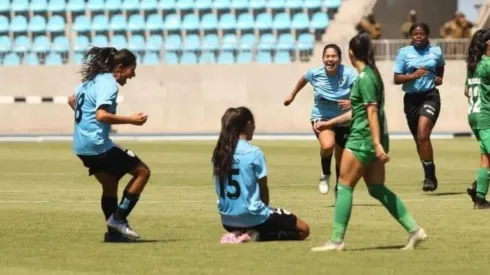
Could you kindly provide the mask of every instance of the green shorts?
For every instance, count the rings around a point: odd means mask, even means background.
[[[360,150],[352,148],[348,148],[347,146],[347,149],[351,151],[356,158],[361,162],[363,166],[369,166],[377,157],[376,158],[376,153],[372,151]]]
[[[480,153],[483,154],[489,154],[490,152],[490,129],[472,129],[479,144],[480,148]]]

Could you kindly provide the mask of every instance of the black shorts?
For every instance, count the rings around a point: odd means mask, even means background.
[[[332,129],[335,135],[335,144],[341,148],[345,148],[346,143],[349,135],[350,133],[350,127],[344,126],[336,126],[332,128]],[[327,121],[327,119],[320,119],[317,121]],[[312,128],[315,122],[311,120],[311,122]],[[315,134],[318,139],[318,133],[314,131]]]
[[[222,226],[229,232],[237,231],[241,232],[245,232],[248,230],[255,230],[259,232],[259,235],[277,234],[277,232],[286,231],[297,231],[296,226],[297,222],[297,218],[294,214],[280,208],[271,208],[272,212],[270,216],[266,221],[261,224],[248,228],[241,228],[224,225]]]
[[[411,94],[405,94],[404,99],[404,110],[409,128],[411,132],[414,137],[417,135],[418,123],[420,116],[428,117],[433,123],[435,125],[438,119],[440,113],[441,105],[440,95],[438,89],[434,89],[430,91],[425,93]]]
[[[128,150],[116,145],[107,151],[101,154],[97,155],[77,155],[82,161],[85,167],[87,167],[89,171],[89,175],[93,175],[94,173],[103,172],[115,176],[119,180],[126,174],[132,170],[139,165],[141,161],[132,151]]]

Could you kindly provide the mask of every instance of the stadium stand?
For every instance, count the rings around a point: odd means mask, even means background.
[[[341,0],[85,0],[0,0],[0,63],[5,66],[28,65],[53,65],[73,63],[79,64],[84,53],[92,46],[113,46],[117,48],[127,47],[136,53],[143,65],[172,64],[194,64],[213,63],[226,64],[255,62],[260,63],[277,63],[284,64],[309,60],[315,50],[315,42],[320,40],[334,14],[341,5]]]

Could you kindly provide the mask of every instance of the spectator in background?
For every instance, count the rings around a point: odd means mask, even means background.
[[[418,20],[416,11],[413,9],[409,11],[409,20],[404,23],[403,24],[401,28],[402,36],[406,39],[410,39],[411,37],[410,33],[409,31],[412,25],[418,21],[416,20]]]
[[[369,35],[371,39],[380,39],[382,35],[381,26],[381,24],[380,24],[376,21],[374,13],[370,13],[367,17],[365,17],[357,24],[356,29],[359,32],[366,31]]]
[[[440,32],[441,37],[446,38],[471,38],[471,28],[473,27],[473,23],[467,20],[465,16],[461,11],[457,11],[454,18],[446,23],[441,27]]]

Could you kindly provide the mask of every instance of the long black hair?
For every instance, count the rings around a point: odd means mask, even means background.
[[[331,49],[335,49],[334,50],[339,57],[339,60],[341,63],[342,59],[342,52],[340,47],[336,44],[329,44],[324,47],[322,57],[324,56],[326,51],[331,48]]]
[[[82,77],[82,82],[84,82],[92,79],[99,74],[104,73],[108,73],[113,72],[116,66],[120,64],[124,66],[131,66],[136,64],[136,56],[130,51],[126,49],[118,50],[113,47],[92,47],[85,55],[83,59],[83,63],[81,71]]]
[[[470,74],[472,74],[475,72],[477,65],[480,61],[482,57],[486,52],[486,42],[490,40],[490,30],[488,29],[475,31],[468,49],[466,61],[467,65],[467,69]]]
[[[366,32],[360,32],[350,40],[349,44],[349,48],[352,52],[355,58],[359,60],[364,62],[366,65],[370,66],[373,71],[377,74],[381,83],[382,89],[384,89],[384,85],[380,74],[375,62],[374,53],[374,47],[368,33]]]
[[[213,166],[213,174],[221,178],[225,177],[225,175],[229,174],[232,167],[234,152],[239,139],[240,134],[244,132],[248,122],[254,122],[254,118],[252,113],[247,107],[240,107],[236,108],[230,108],[226,111],[221,120],[223,124],[212,158]]]

